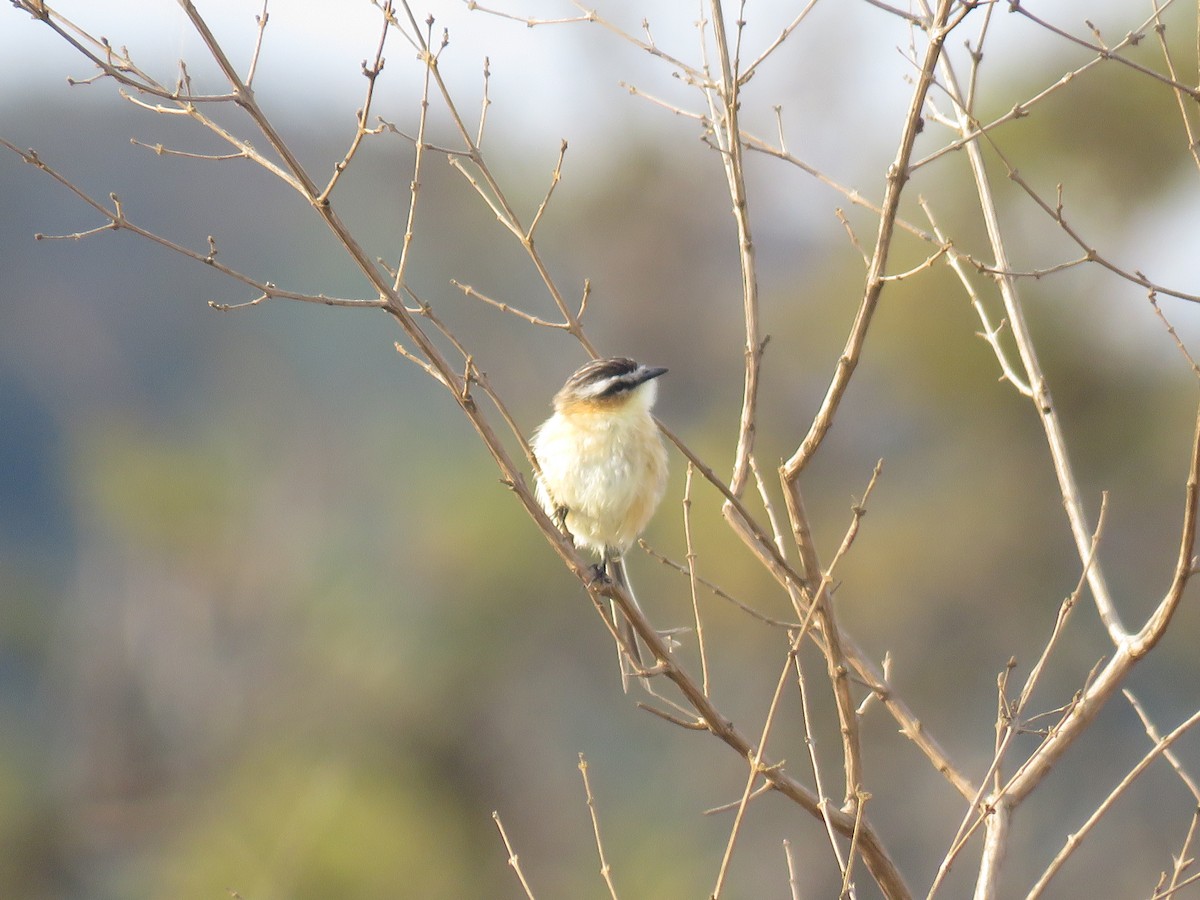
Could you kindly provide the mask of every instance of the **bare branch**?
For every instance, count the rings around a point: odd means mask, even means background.
[[[1151,307],[1170,335],[1196,377],[1200,380],[1200,367],[1186,347],[1178,333],[1162,311],[1157,301],[1157,297],[1154,291],[1149,291],[1148,297]]]
[[[356,299],[338,298],[287,291],[278,288],[270,282],[261,282],[220,262],[212,251],[204,254],[183,246],[136,224],[126,216],[120,200],[115,194],[110,194],[111,209],[89,195],[63,175],[43,161],[34,150],[23,151],[1,137],[0,144],[43,172],[65,187],[86,204],[108,220],[106,224],[88,230],[66,235],[34,235],[39,240],[81,239],[105,231],[126,230],[173,252],[202,263],[254,289],[262,296],[246,305],[254,305],[269,297],[334,306],[371,308],[383,308],[386,304],[382,299]],[[213,303],[215,308],[221,309],[223,305]]]
[[[1158,744],[1164,739],[1151,720],[1137,697],[1128,689],[1122,689],[1123,694],[1139,718],[1150,740]],[[1181,761],[1173,751],[1168,749],[1164,751],[1163,755],[1197,802],[1200,803],[1200,787],[1195,780],[1185,769]]]
[[[478,148],[482,146],[488,110],[491,106],[490,91],[490,58],[485,57],[483,71],[483,87],[478,128],[476,132],[475,144]]]
[[[1167,751],[1170,746],[1200,720],[1200,712],[1196,712],[1155,744],[1117,785],[1093,812],[1078,830],[1068,836],[1067,841],[1044,871],[1028,894],[1029,900],[1035,900],[1043,894],[1049,882],[1098,822],[1133,782],[1150,764]]]
[[[743,69],[739,76],[739,82],[743,85],[748,82],[760,65],[780,47],[802,22],[816,5],[817,0],[810,0],[803,8],[781,32],[772,43],[765,48],[755,60]]]
[[[600,872],[613,900],[617,900],[617,894],[612,880],[611,866],[608,862],[605,855],[600,830],[597,808],[588,777],[588,764],[584,754],[580,752],[578,767],[584,784],[587,804],[591,818],[598,856],[601,864]]]
[[[1068,72],[1028,100],[1015,104],[1009,111],[985,125],[972,121],[970,129],[960,133],[958,138],[916,162],[911,167],[912,171],[916,171],[946,154],[959,149],[982,136],[988,135],[1004,123],[1028,116],[1030,109],[1075,80],[1084,73],[1105,61],[1104,55],[1098,55],[1081,66]],[[1131,31],[1109,51],[1119,50],[1136,43],[1136,38],[1155,20],[1153,16]],[[973,87],[966,94],[967,108],[973,108]],[[984,5],[988,14],[994,4],[989,3]],[[977,60],[973,59],[972,72],[977,68]],[[1159,9],[1164,9],[1175,0],[1171,0]]]
[[[390,0],[384,4],[383,23],[373,63],[368,65],[365,59],[362,63],[362,72],[368,83],[366,94],[363,104],[357,114],[355,134],[348,149],[342,159],[334,167],[334,171],[329,181],[316,199],[317,204],[326,204],[342,174],[346,171],[367,135],[380,133],[384,126],[368,129],[366,123],[370,117],[372,104],[377,80],[384,67],[383,53],[389,29],[389,20],[392,9]]]
[[[743,794],[736,813],[711,897],[714,900],[719,897],[727,875],[729,866],[749,801],[762,767],[764,749],[772,728],[789,671],[803,636],[803,628],[794,635],[774,692],[757,746],[750,760],[749,772]]]
[[[783,844],[789,877],[789,884],[792,900],[801,900],[800,887],[795,864],[792,853],[790,841],[784,839]]]
[[[515,852],[504,828],[498,812],[494,811],[492,815],[508,853],[508,864],[515,872],[528,900],[536,900],[534,895],[519,864],[519,858]]]
[[[950,248],[947,257],[947,263],[959,279],[971,302],[972,306],[980,320],[984,330],[978,334],[989,343],[1001,368],[1002,378],[1007,380],[1025,397],[1033,399],[1033,391],[1024,377],[1017,373],[1016,368],[1009,356],[1000,343],[1000,332],[1005,320],[996,325],[992,324],[990,317],[963,264],[962,257],[949,243],[940,229],[927,203],[921,198],[921,204],[937,238]]]
[[[503,312],[511,314],[533,325],[557,329],[569,329],[569,324],[552,322],[537,317],[511,306],[504,302],[496,300],[480,292],[470,285],[463,284],[451,278],[451,284],[460,289],[465,295],[481,301],[498,309]]]
[[[696,572],[696,564],[697,556],[694,548],[691,523],[692,487],[694,468],[689,462],[686,472],[684,496],[682,501],[687,567],[697,642],[701,668],[702,690],[706,696],[710,694],[709,674],[707,656],[704,640],[703,620],[700,613],[697,590],[698,578]]]
[[[950,250],[949,245],[943,245],[918,265],[910,269],[903,272],[890,275],[882,276],[882,281],[886,282],[903,280],[928,269]]]
[[[269,0],[263,0],[262,12],[254,18],[258,26],[254,48],[245,79],[246,86],[252,87],[262,47],[265,31],[269,16],[267,10]]]
[[[203,154],[171,149],[160,143],[148,144],[131,138],[131,144],[150,150],[157,155],[214,161],[224,161],[238,159],[249,159],[248,155],[241,151],[229,154]]]
[[[1163,75],[1120,54],[1117,49],[1136,42],[1143,36],[1142,32],[1150,21],[1154,21],[1162,11],[1172,4],[1172,0],[1156,6],[1154,15],[1139,29],[1132,32],[1118,45],[1107,47],[1100,43],[1091,42],[1070,33],[1031,13],[1020,0],[1010,3],[1010,9],[1067,41],[1095,52],[1099,60],[1107,61],[1111,60],[1127,67],[1143,75],[1165,84],[1195,100],[1200,99],[1200,90]]]
[[[776,619],[762,613],[728,593],[715,584],[698,575],[694,575],[696,583],[703,586],[717,597],[730,603],[757,620],[773,627],[784,628],[800,628],[800,623]],[[643,540],[639,540],[639,546],[649,555],[662,564],[688,577],[693,577],[687,566],[676,562],[658,553]]]
[[[997,281],[1011,328],[1046,437],[1076,548],[1082,562],[1088,558],[1093,530],[1088,522],[1067,449],[1064,433],[1028,327],[1014,281],[1010,276],[998,275]],[[971,142],[966,149],[997,269],[1006,273],[1010,268],[989,179],[978,143]],[[1121,645],[1127,636],[1110,594],[1101,566],[1095,563],[1087,567],[1089,583],[1098,612],[1114,644]],[[954,70],[943,59],[941,67],[947,92],[955,103],[961,131],[969,128],[970,118]]]
[[[820,804],[821,817],[839,872],[844,874],[847,870],[847,862],[843,854],[829,816],[830,805],[832,801],[824,785],[822,770],[813,733],[808,690],[800,654],[792,654],[801,708],[801,719],[804,731],[804,740],[816,789]]]
[[[550,201],[552,195],[561,178],[561,173],[563,162],[568,145],[567,141],[564,139],[561,144],[557,161],[551,177],[551,182],[544,197],[539,206],[524,238],[525,242],[531,242],[538,225]]]

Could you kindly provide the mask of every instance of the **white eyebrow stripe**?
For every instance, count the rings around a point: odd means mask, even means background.
[[[611,376],[597,380],[585,385],[582,393],[586,396],[597,396],[629,380],[628,375],[621,375],[619,376]]]
[[[640,365],[637,369],[617,375],[612,375],[598,380],[586,386],[583,392],[585,396],[596,396],[615,389],[631,390],[644,382],[645,367]]]

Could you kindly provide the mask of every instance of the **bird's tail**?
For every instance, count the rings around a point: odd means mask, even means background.
[[[630,678],[634,676],[636,670],[642,668],[642,657],[637,635],[630,621],[623,615],[614,601],[611,606],[614,627],[620,639],[617,647],[623,690],[628,693]],[[617,555],[606,560],[606,570],[613,581],[624,589],[639,613],[641,609],[628,578],[623,558]]]

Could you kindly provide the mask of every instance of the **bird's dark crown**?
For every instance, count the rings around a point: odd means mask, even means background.
[[[631,391],[640,385],[665,373],[665,368],[644,366],[629,358],[617,357],[592,360],[585,364],[572,374],[560,392],[560,397],[596,400],[616,398]]]

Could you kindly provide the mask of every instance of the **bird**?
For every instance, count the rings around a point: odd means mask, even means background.
[[[572,535],[576,544],[598,556],[597,574],[621,585],[638,606],[625,570],[624,556],[648,524],[665,493],[668,465],[666,449],[651,411],[657,396],[657,381],[668,369],[643,365],[624,357],[594,359],[577,369],[553,397],[553,414],[536,429],[530,445],[537,463],[536,496],[544,511]],[[631,668],[641,665],[636,633],[613,603],[613,624],[621,638],[618,647],[623,687],[627,693]]]

